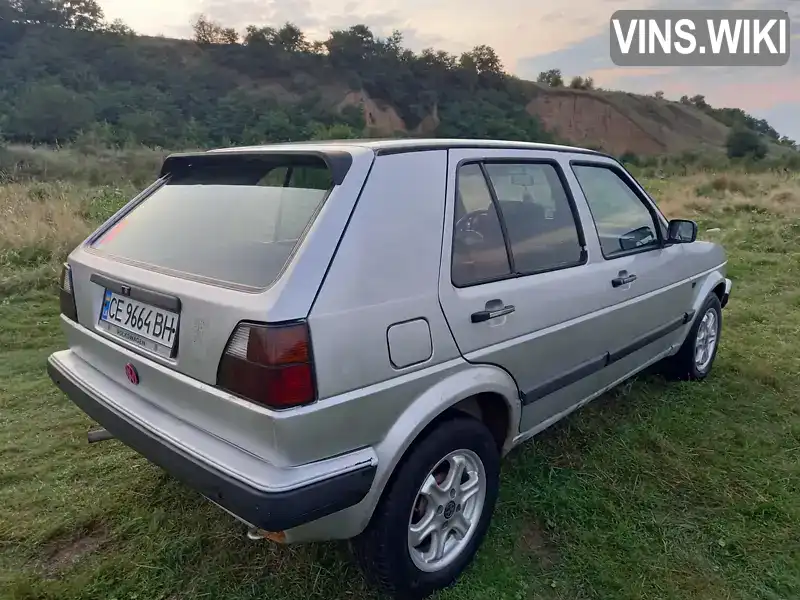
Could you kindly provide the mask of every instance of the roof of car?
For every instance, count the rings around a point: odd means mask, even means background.
[[[211,152],[266,151],[285,149],[305,149],[322,151],[351,146],[369,148],[380,154],[391,154],[440,149],[465,148],[491,148],[569,152],[598,155],[603,155],[603,153],[584,148],[554,144],[501,140],[473,139],[417,138],[409,139],[353,139],[292,142],[253,146],[224,148],[212,150]]]

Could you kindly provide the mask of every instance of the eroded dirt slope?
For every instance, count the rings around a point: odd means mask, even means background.
[[[646,155],[678,152],[690,149],[721,148],[724,144],[728,128],[711,117],[692,107],[654,98],[621,92],[591,92],[567,89],[554,90],[540,88],[525,108],[528,112],[541,118],[546,128],[568,142],[583,146],[596,146],[615,154],[630,152]]]

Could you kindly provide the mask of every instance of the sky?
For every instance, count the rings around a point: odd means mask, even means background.
[[[201,13],[229,27],[242,31],[249,24],[278,26],[289,20],[301,28],[310,39],[326,39],[328,31],[366,23],[376,35],[385,36],[397,28],[404,33],[404,44],[417,52],[428,46],[458,54],[480,44],[488,44],[498,52],[507,71],[525,79],[535,79],[539,71],[559,67],[567,80],[574,75],[592,76],[599,87],[649,94],[661,89],[670,100],[702,93],[713,107],[739,107],[756,116],[767,119],[780,133],[800,142],[800,0],[561,0],[557,2],[524,0],[98,0],[109,20],[120,18],[140,34],[173,37],[191,37],[191,22]],[[780,9],[790,13],[792,55],[787,65],[780,67],[668,67],[650,68],[613,66],[609,53],[610,19],[615,10],[660,8],[747,9]]]

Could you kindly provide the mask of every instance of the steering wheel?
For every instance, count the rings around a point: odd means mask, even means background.
[[[482,241],[484,238],[483,234],[476,228],[481,219],[487,216],[489,213],[488,209],[481,209],[483,210],[474,211],[464,216],[457,221],[455,225],[455,230],[456,234],[462,234],[468,232],[479,237]]]

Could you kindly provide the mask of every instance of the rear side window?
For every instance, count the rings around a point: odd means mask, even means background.
[[[333,186],[331,175],[325,163],[313,156],[266,157],[226,157],[217,164],[213,162],[178,169],[159,187],[92,243],[92,247],[103,253],[150,267],[215,283],[256,288],[267,288],[281,272]]]

